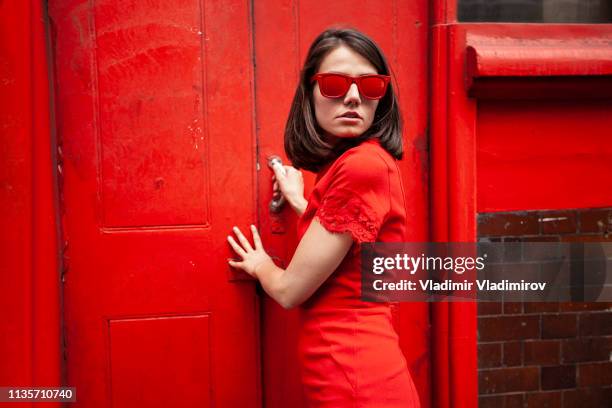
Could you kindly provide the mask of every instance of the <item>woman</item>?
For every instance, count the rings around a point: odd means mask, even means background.
[[[305,396],[310,407],[419,407],[419,398],[409,373],[392,324],[389,304],[360,301],[360,268],[359,245],[363,242],[406,242],[406,213],[401,177],[396,161],[402,157],[401,121],[397,98],[390,83],[389,69],[384,55],[372,40],[358,31],[349,29],[330,29],[320,34],[310,47],[285,129],[285,150],[294,166],[317,172],[316,184],[308,202],[303,198],[302,172],[291,166],[284,166],[285,172],[275,169],[275,185],[299,215],[298,228],[299,243],[287,269],[278,268],[265,251],[256,228],[251,225],[254,247],[238,228],[234,227],[238,242],[230,235],[227,239],[242,261],[229,260],[230,265],[243,270],[259,280],[265,291],[286,309],[300,305],[301,329],[299,339],[299,352]]]

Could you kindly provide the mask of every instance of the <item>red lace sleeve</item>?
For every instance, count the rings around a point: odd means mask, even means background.
[[[355,242],[375,242],[385,217],[388,213],[390,204],[388,167],[381,157],[362,154],[348,155],[338,166],[329,187],[324,193],[319,207],[315,215],[323,227],[329,231],[337,233],[350,232]]]

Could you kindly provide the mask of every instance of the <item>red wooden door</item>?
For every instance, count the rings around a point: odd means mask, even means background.
[[[254,2],[254,19],[256,98],[256,116],[260,167],[258,208],[264,245],[286,265],[290,260],[297,243],[295,239],[296,216],[288,206],[279,214],[270,214],[268,206],[272,191],[271,174],[266,165],[266,158],[274,153],[283,156],[283,131],[298,80],[299,73],[310,45],[319,33],[330,26],[346,26],[356,28],[371,36],[383,48],[397,80],[400,102],[404,118],[405,157],[400,164],[403,173],[411,241],[428,241],[427,105],[428,101],[428,4],[425,0],[413,1],[332,1],[263,0]],[[262,320],[262,353],[264,397],[265,408],[298,407],[303,406],[296,349],[298,326],[297,312],[284,310],[268,297],[264,297]],[[424,408],[430,406],[430,332],[429,305],[422,303],[405,303],[394,309],[394,323]],[[313,187],[314,175],[305,173],[306,196]]]
[[[248,2],[195,1],[53,0],[49,2],[54,49],[58,142],[61,150],[60,163],[64,241],[64,306],[67,383],[77,388],[77,407],[259,407],[260,395],[258,327],[259,314],[254,282],[232,274],[225,259],[230,253],[225,238],[233,224],[244,227],[255,220],[255,147],[252,123],[253,111],[250,12]]]

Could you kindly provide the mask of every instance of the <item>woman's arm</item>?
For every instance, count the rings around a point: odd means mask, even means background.
[[[246,237],[236,227],[234,230],[242,246],[242,248],[232,237],[228,237],[229,242],[237,253],[243,258],[243,262],[229,261],[230,265],[241,269],[258,279],[266,292],[284,308],[289,309],[300,304],[310,297],[338,266],[354,242],[350,233],[332,233],[328,231],[314,218],[298,245],[294,255],[286,269],[278,268],[264,250],[258,233],[255,227],[251,227],[256,248],[252,248]]]
[[[381,156],[364,150],[355,150],[344,156],[336,167],[332,182],[327,189],[315,216],[301,240],[291,261],[285,270],[278,268],[263,249],[257,230],[252,226],[255,249],[236,227],[235,231],[242,247],[231,237],[227,237],[235,251],[242,257],[242,261],[230,261],[230,265],[242,269],[259,280],[267,293],[285,308],[290,308],[300,304],[310,297],[323,282],[329,277],[342,261],[354,241],[361,242],[374,242],[385,217],[390,208],[389,183],[389,167]],[[286,198],[293,197],[303,197],[303,183],[300,171],[290,166],[285,166],[286,171],[282,172],[275,166],[275,189],[280,188]]]

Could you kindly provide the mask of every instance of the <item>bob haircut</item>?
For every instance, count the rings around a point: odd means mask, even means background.
[[[341,45],[345,45],[368,60],[377,70],[378,74],[390,75],[390,68],[381,50],[372,39],[355,29],[330,28],[321,33],[311,45],[301,72],[298,86],[292,102],[284,133],[284,145],[287,156],[295,167],[317,172],[327,164],[335,159],[348,149],[372,138],[378,138],[382,147],[398,160],[403,157],[402,130],[402,120],[397,96],[393,86],[393,80],[389,85],[385,96],[381,98],[377,107],[372,125],[359,137],[341,139],[334,147],[323,139],[324,131],[317,123],[314,113],[313,93],[314,85],[309,80],[317,72],[324,58],[332,51]]]

